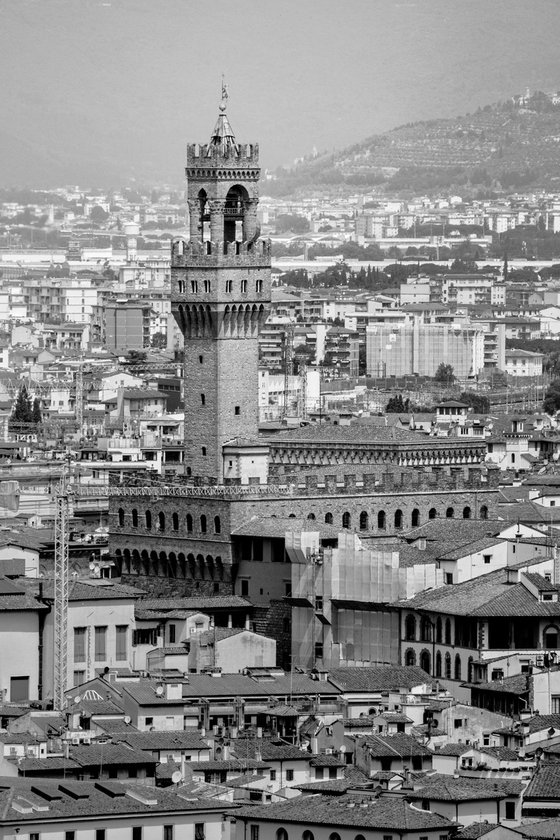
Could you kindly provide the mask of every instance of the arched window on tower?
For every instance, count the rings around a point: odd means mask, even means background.
[[[403,513],[401,509],[397,509],[395,512],[394,517],[394,527],[398,529],[402,528],[403,526]]]
[[[138,526],[138,510],[134,508],[131,513],[132,513],[132,526],[135,528],[139,527]]]
[[[385,511],[382,510],[378,512],[377,519],[377,526],[379,530],[385,530],[386,526],[386,516]]]
[[[147,530],[151,530],[152,526],[152,516],[151,511],[147,510],[145,512],[145,526]]]
[[[351,515],[348,511],[343,514],[342,519],[342,527],[345,529],[349,529],[351,524]]]
[[[328,511],[325,515],[325,524],[333,524],[333,514],[329,512]]]
[[[166,523],[165,519],[165,515],[163,512],[159,512],[158,517],[158,530],[161,532],[165,531],[165,527]]]
[[[207,518],[205,515],[201,515],[200,518],[200,529],[201,533],[206,533],[207,529]]]
[[[360,530],[367,530],[369,526],[369,519],[367,511],[362,511],[360,514]]]
[[[173,531],[178,531],[179,529],[179,517],[178,515],[175,511],[172,515],[172,527]]]
[[[220,534],[221,532],[221,521],[219,516],[215,516],[214,519],[214,530],[215,534]]]
[[[488,518],[488,508],[486,505],[482,505],[480,509],[480,519],[485,520],[489,519]]]
[[[240,185],[236,185],[231,187],[227,194],[224,209],[224,235],[223,239],[225,243],[245,240],[245,212],[249,196],[246,189]]]
[[[124,509],[120,508],[119,507],[118,514],[118,523],[120,527],[123,527],[125,522],[125,514]]]
[[[191,514],[189,512],[186,517],[186,523],[187,531],[188,533],[192,533],[193,529],[193,518]]]

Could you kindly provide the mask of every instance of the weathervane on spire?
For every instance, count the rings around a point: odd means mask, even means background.
[[[222,86],[221,95],[222,97],[220,107],[221,112],[226,110],[226,104],[229,97],[228,89],[228,85],[224,82],[224,74],[222,74]]]

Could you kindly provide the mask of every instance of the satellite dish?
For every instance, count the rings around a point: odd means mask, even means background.
[[[131,723],[131,717],[127,715],[124,717],[124,721],[127,725]]]
[[[76,704],[78,704],[80,703],[82,698],[81,697],[80,695],[76,695],[74,698],[73,702]]]
[[[179,784],[182,780],[183,778],[180,770],[175,770],[172,774],[172,775],[171,779],[173,784]]]
[[[341,745],[340,750],[339,748],[340,753],[345,754],[347,750],[347,748],[345,744]]]
[[[160,696],[162,696],[164,692],[164,688],[163,685],[159,684],[161,685],[157,685],[155,690],[157,695]]]
[[[89,564],[89,568],[92,572],[95,568],[95,564],[92,562],[90,562]]]

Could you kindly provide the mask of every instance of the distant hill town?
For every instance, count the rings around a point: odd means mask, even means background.
[[[399,190],[423,191],[452,187],[471,188],[475,191],[510,190],[560,182],[560,93],[528,92],[505,101],[479,108],[476,112],[452,119],[440,119],[406,124],[384,133],[370,137],[355,145],[334,153],[315,153],[310,157],[301,159],[293,168],[280,170],[270,185],[272,193],[288,194],[312,187],[330,189],[337,185],[370,188],[377,185],[384,185],[392,192]]]

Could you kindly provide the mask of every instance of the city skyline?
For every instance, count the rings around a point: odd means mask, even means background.
[[[66,0],[24,1],[4,4],[1,59],[6,85],[4,94],[7,119],[0,133],[0,185],[52,186],[57,183],[79,182],[93,186],[120,183],[128,180],[180,182],[186,141],[205,141],[214,123],[223,72],[230,89],[229,116],[239,141],[260,141],[262,165],[273,169],[313,150],[341,148],[405,122],[458,115],[525,89],[560,88],[556,56],[556,36],[560,27],[553,3],[497,0],[491,4],[475,0],[466,6],[435,0],[422,3],[354,0],[344,6],[331,1],[277,4],[247,0],[211,9],[196,0],[168,0],[162,5],[139,0],[85,0],[77,5]]]

